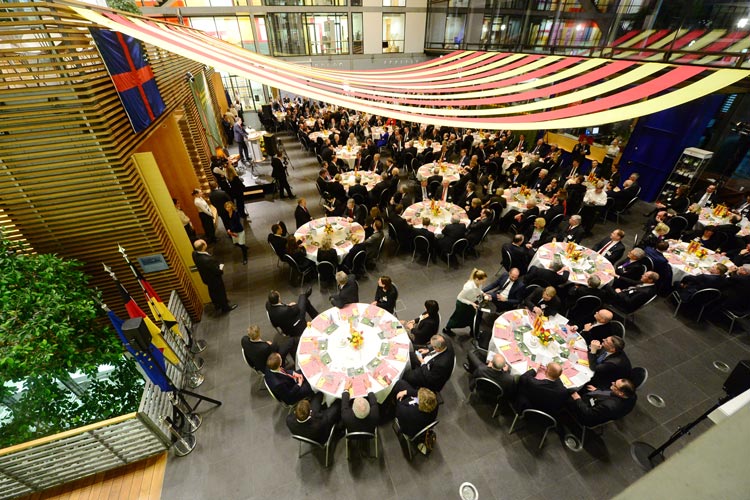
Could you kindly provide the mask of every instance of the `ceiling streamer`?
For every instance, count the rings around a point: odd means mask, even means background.
[[[350,71],[316,68],[262,55],[223,41],[191,28],[148,18],[89,7],[70,6],[82,17],[99,26],[124,33],[150,44],[229,73],[310,98],[369,113],[408,121],[465,128],[526,130],[588,127],[639,117],[673,107],[716,92],[749,76],[749,70],[672,65],[659,62],[617,60],[550,55],[468,51],[456,51],[431,60],[396,68]]]

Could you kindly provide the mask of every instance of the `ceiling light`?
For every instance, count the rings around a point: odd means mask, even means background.
[[[737,25],[739,28],[743,28],[747,26],[748,22],[748,19],[746,18],[742,18],[738,20]]]

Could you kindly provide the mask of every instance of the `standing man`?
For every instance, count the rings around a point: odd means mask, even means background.
[[[194,203],[198,212],[202,224],[204,229],[204,237],[209,244],[217,243],[216,242],[214,216],[212,211],[209,205],[203,197],[200,188],[193,189],[192,195],[194,199]]]
[[[284,190],[286,189],[289,198],[294,198],[294,195],[288,182],[287,173],[286,168],[283,163],[283,154],[281,151],[277,151],[276,155],[272,160],[272,176],[278,184],[279,192],[282,199],[287,198],[284,195]]]
[[[243,123],[242,118],[235,118],[235,123],[233,127],[234,137],[235,142],[237,142],[241,161],[249,163],[249,155],[247,143],[248,134],[247,133],[242,125]]]
[[[211,255],[206,251],[207,245],[203,239],[197,239],[194,244],[195,251],[191,254],[202,281],[208,287],[209,295],[216,311],[224,313],[231,311],[237,308],[237,304],[229,304],[227,299],[226,292],[222,277],[223,273],[223,264],[221,264]]]

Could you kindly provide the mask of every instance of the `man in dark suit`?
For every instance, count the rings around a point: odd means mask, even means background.
[[[433,253],[435,250],[435,234],[427,228],[431,225],[431,220],[427,217],[423,217],[421,223],[421,227],[413,227],[413,235],[415,239],[417,235],[418,236],[422,236],[426,238],[430,244],[430,248]]]
[[[298,228],[312,220],[312,218],[307,208],[305,198],[299,198],[295,211],[294,216],[295,214],[296,227]]]
[[[621,240],[622,240],[625,234],[623,230],[619,229],[616,229],[611,232],[609,237],[603,239],[591,248],[596,252],[603,256],[613,264],[621,259],[625,251],[625,247]]]
[[[516,234],[510,243],[505,243],[502,247],[503,255],[508,254],[511,260],[511,266],[519,269],[520,273],[525,274],[528,269],[528,265],[532,257],[531,253],[524,245],[524,236],[521,234]]]
[[[439,305],[436,300],[429,299],[424,302],[425,311],[418,317],[403,324],[409,332],[409,335],[415,345],[419,346],[429,344],[431,337],[438,333],[439,327]]]
[[[395,206],[389,220],[396,232],[396,237],[402,248],[410,249],[412,247],[413,235],[413,228],[402,216],[405,207],[401,204]]]
[[[502,274],[494,281],[483,287],[483,292],[490,295],[497,311],[507,311],[513,309],[517,309],[523,300],[525,285],[522,280],[519,279],[520,273],[519,269],[514,267],[508,272]]]
[[[286,168],[283,163],[283,154],[280,149],[272,160],[272,176],[278,185],[280,198],[285,199],[284,192],[286,191],[289,198],[293,198],[294,196],[288,181],[287,172]]]
[[[612,284],[614,288],[623,288],[640,283],[640,279],[647,268],[649,264],[644,250],[640,248],[634,248],[628,252],[626,259],[615,265],[615,272],[617,276]]]
[[[709,184],[706,188],[704,193],[701,194],[697,193],[692,194],[692,198],[701,208],[706,207],[711,207],[717,202],[718,198],[715,184]]]
[[[290,337],[295,337],[300,336],[306,327],[306,314],[309,314],[310,318],[314,318],[318,315],[318,311],[313,307],[309,300],[312,288],[308,288],[305,293],[299,295],[298,302],[294,303],[285,304],[281,301],[280,292],[273,290],[269,293],[266,308],[270,320],[273,326],[280,328],[283,333]]]
[[[282,359],[279,353],[272,353],[268,358],[266,364],[266,371],[264,377],[265,382],[269,389],[276,399],[288,405],[293,405],[305,398],[312,397],[314,393],[304,376],[300,371],[287,371],[282,366]]]
[[[199,239],[194,242],[194,250],[192,257],[203,283],[207,286],[210,297],[216,311],[225,313],[238,308],[237,304],[229,304],[222,276],[223,274],[223,264],[220,264],[212,255],[207,252],[207,245],[204,240]]]
[[[550,149],[549,145],[545,142],[543,138],[537,140],[535,145],[529,152],[529,154],[536,155],[543,159],[546,156]]]
[[[569,225],[558,234],[558,241],[580,243],[585,235],[585,228],[581,224],[581,215],[572,215],[569,219]]]
[[[340,271],[336,273],[338,293],[330,297],[331,304],[338,308],[342,308],[348,304],[359,302],[358,291],[358,285],[354,276],[347,275],[344,271]]]
[[[439,392],[451,376],[455,360],[455,354],[452,346],[442,334],[435,334],[430,341],[430,348],[420,349],[411,354],[412,358],[412,369],[406,372],[403,377],[406,382],[415,387],[426,387],[435,392]]]
[[[729,273],[725,286],[722,292],[722,296],[721,305],[725,308],[734,311],[745,311],[748,307],[748,302],[747,298],[750,294],[750,264],[744,264],[734,271]]]
[[[532,223],[535,218],[539,216],[539,210],[534,199],[529,199],[525,206],[525,210],[522,212],[512,209],[502,216],[499,222],[499,228],[503,231],[508,229],[511,224],[515,224],[517,228],[521,228],[517,231],[522,233],[526,226],[528,224]]]
[[[452,245],[458,240],[466,236],[467,228],[465,224],[460,222],[460,218],[456,215],[451,216],[451,222],[442,229],[442,237],[436,239],[438,248],[441,253],[444,254],[448,253],[451,249]]]
[[[593,296],[603,300],[606,296],[603,288],[601,288],[601,280],[595,273],[588,276],[586,281],[586,285],[577,284],[568,286],[565,290],[566,296],[563,301],[567,309],[573,308],[579,299],[586,296]],[[576,325],[583,318],[575,317],[568,317]],[[569,311],[572,315],[575,311]]]
[[[656,243],[656,247],[645,247],[646,256],[653,262],[653,269],[660,277],[656,285],[657,293],[664,294],[671,292],[672,288],[672,268],[664,254],[669,248],[669,243],[663,240]]]
[[[366,208],[362,205],[357,205],[354,199],[350,198],[347,202],[344,210],[341,216],[348,218],[362,225],[363,225],[366,217],[367,212]]]
[[[511,401],[515,399],[515,388],[516,384],[515,379],[510,372],[510,368],[505,359],[501,354],[495,354],[489,362],[484,362],[485,355],[483,350],[477,349],[467,352],[467,362],[463,364],[464,369],[470,374],[469,379],[469,389],[473,391],[477,384],[477,378],[487,378],[497,383],[503,389],[503,398]]]
[[[469,248],[474,248],[480,243],[482,238],[492,222],[492,218],[488,209],[482,209],[480,217],[479,217],[470,223],[466,233],[466,237],[469,242]]]
[[[617,188],[614,190],[607,192],[607,196],[614,198],[613,210],[622,210],[633,198],[637,196],[638,190],[638,185],[630,179],[627,179],[623,184],[623,188],[621,189]]]
[[[527,286],[536,280],[540,280],[546,284],[557,288],[567,283],[569,278],[570,272],[559,262],[553,261],[548,269],[536,266],[531,266],[524,278],[524,282]]]
[[[521,375],[518,381],[516,403],[517,410],[534,409],[542,411],[553,416],[559,413],[568,399],[568,392],[560,379],[562,368],[558,363],[548,363],[544,371],[544,379],[536,379],[536,370],[532,369]]]
[[[413,145],[413,141],[409,141],[405,143],[405,147],[403,151],[403,154],[404,158],[408,157],[412,158],[416,158],[418,154],[418,148]]]
[[[395,416],[398,422],[399,430],[404,434],[410,437],[414,436],[436,420],[438,412],[438,404],[436,394],[431,390],[426,387],[422,387],[416,388],[404,380],[399,380],[394,386],[392,392],[395,396],[396,401]]]
[[[677,289],[681,299],[686,301],[690,300],[697,291],[707,288],[713,288],[721,290],[726,286],[726,276],[727,268],[724,264],[716,263],[709,269],[707,273],[696,275],[686,275],[681,281]]]
[[[528,297],[524,300],[524,306],[531,311],[538,315],[543,315],[549,317],[554,316],[560,311],[562,306],[560,299],[557,295],[556,288],[549,286],[545,288],[540,287],[530,293]]]
[[[349,187],[347,194],[348,198],[354,198],[354,195],[357,194],[361,197],[361,203],[367,202],[369,195],[366,187],[361,184],[361,178],[358,174],[355,177],[355,183]]]
[[[655,284],[659,277],[658,273],[651,271],[646,271],[642,276],[639,284],[628,287],[623,289],[619,288],[613,288],[610,283],[607,287],[607,301],[619,309],[626,313],[630,313],[638,309],[655,296],[657,292]]]
[[[317,393],[311,400],[306,399],[300,400],[296,405],[293,412],[288,414],[286,418],[286,424],[292,435],[302,436],[322,444],[326,442],[333,428],[339,421],[341,414],[341,401],[336,399],[330,407],[322,408],[323,393]]]
[[[592,386],[588,386],[583,390],[571,394],[571,401],[569,406],[578,422],[583,425],[591,427],[613,420],[619,419],[631,412],[635,405],[637,398],[634,384],[628,379],[622,378],[613,382],[608,389],[598,389]]]
[[[379,420],[379,406],[376,398],[374,392],[369,392],[366,398],[360,397],[350,401],[350,395],[349,391],[345,389],[342,393],[341,398],[341,416],[342,422],[347,432],[365,432],[374,433]]]
[[[631,364],[628,357],[624,351],[625,343],[621,337],[617,336],[609,336],[602,341],[592,340],[589,347],[588,359],[589,363],[589,368],[593,371],[593,375],[588,384],[600,389],[609,387],[611,383],[620,378],[629,378],[631,373]]]
[[[581,328],[578,329],[578,331],[589,346],[593,340],[601,342],[608,337],[618,333],[611,323],[613,316],[612,312],[606,309],[600,309],[594,313],[594,321],[586,324]]]
[[[264,373],[266,368],[266,363],[270,354],[277,352],[281,355],[282,361],[286,359],[286,355],[296,349],[296,343],[291,340],[286,342],[282,349],[274,342],[263,340],[260,335],[260,328],[256,325],[249,325],[247,335],[242,336],[241,344],[245,357],[253,368]]]
[[[316,180],[316,184],[320,193],[328,193],[328,187],[330,179],[329,172],[324,168],[319,169],[319,175]]]

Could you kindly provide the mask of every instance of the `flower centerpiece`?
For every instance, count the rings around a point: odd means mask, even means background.
[[[362,347],[364,340],[362,333],[356,330],[353,325],[350,318],[349,326],[350,334],[347,340],[353,349],[358,350]]]
[[[433,215],[436,216],[440,214],[441,210],[440,206],[435,200],[431,200],[430,206],[430,210]]]
[[[728,212],[728,208],[724,205],[722,204],[718,204],[720,205],[715,206],[712,213],[716,216],[720,217],[724,217],[726,216]]]
[[[327,218],[325,220],[325,225],[323,230],[326,234],[331,235],[332,235],[334,231],[332,226],[329,222]]]
[[[549,344],[553,339],[551,332],[544,326],[548,319],[546,316],[540,315],[536,317],[533,326],[532,335],[538,339],[541,344],[545,346]]]
[[[690,241],[687,248],[687,252],[690,254],[694,254],[699,250],[701,246],[697,241],[693,240],[691,241]]]
[[[696,250],[695,254],[698,259],[702,259],[706,257],[708,254],[707,248],[701,247],[697,250]]]
[[[523,196],[527,196],[530,195],[530,190],[527,186],[523,186],[523,185],[519,187],[519,192],[518,190],[519,195]]]

